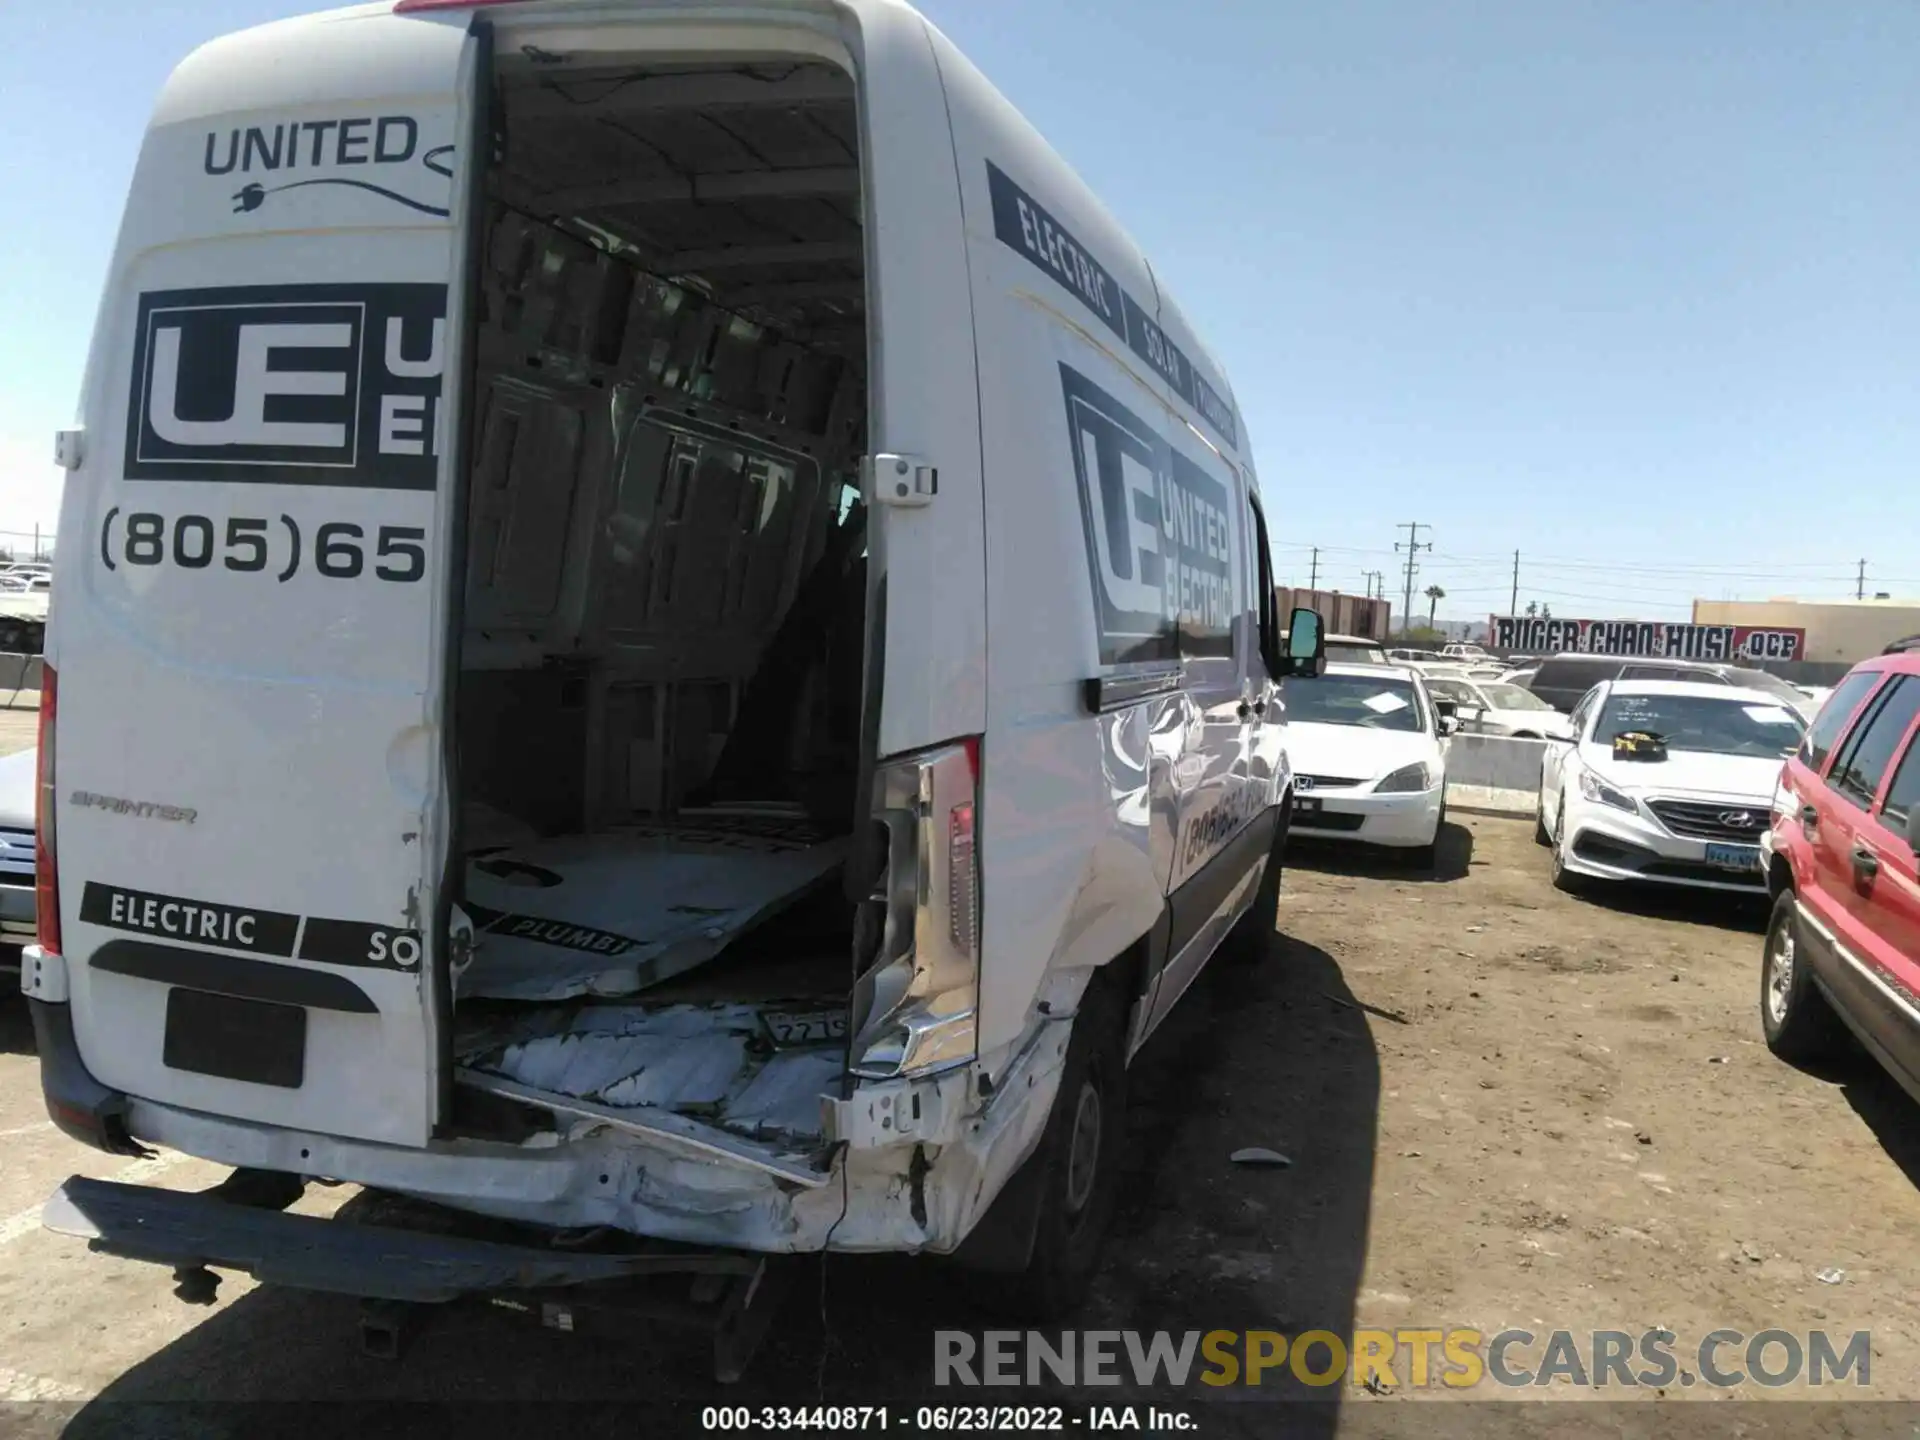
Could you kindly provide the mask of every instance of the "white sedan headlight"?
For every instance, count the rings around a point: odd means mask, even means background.
[[[1432,788],[1433,781],[1430,769],[1423,761],[1397,769],[1389,774],[1376,785],[1374,793],[1420,793]]]
[[[1589,800],[1604,804],[1631,813],[1638,813],[1638,805],[1629,795],[1607,784],[1590,771],[1583,770],[1580,774],[1579,783],[1582,794]]]

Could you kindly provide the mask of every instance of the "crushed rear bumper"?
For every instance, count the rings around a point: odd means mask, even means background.
[[[51,1231],[87,1240],[94,1251],[175,1268],[207,1267],[243,1272],[263,1283],[400,1302],[435,1303],[506,1290],[550,1288],[668,1273],[751,1273],[758,1259],[750,1255],[677,1251],[625,1253],[574,1252],[261,1210],[210,1196],[74,1176],[58,1189],[43,1208],[43,1225]]]

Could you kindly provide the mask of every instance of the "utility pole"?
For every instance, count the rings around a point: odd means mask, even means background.
[[[1395,527],[1409,529],[1409,540],[1404,545],[1399,542],[1395,544],[1396,553],[1404,549],[1407,555],[1405,570],[1405,589],[1403,613],[1403,635],[1411,625],[1411,601],[1414,579],[1417,569],[1417,554],[1423,549],[1431,551],[1433,542],[1419,542],[1418,533],[1421,528],[1432,529],[1424,522],[1408,522]]]
[[[1517,602],[1517,597],[1519,573],[1520,553],[1517,548],[1514,554],[1512,589],[1510,601],[1509,614],[1516,614],[1518,609]]]
[[[1365,583],[1365,598],[1384,598],[1384,573],[1375,569],[1362,572]]]
[[[1317,590],[1318,558],[1319,547],[1313,546],[1312,550],[1309,587],[1310,591]]]
[[[1863,600],[1865,595],[1865,569],[1868,561],[1863,557],[1858,562],[1856,589],[1856,600]]]

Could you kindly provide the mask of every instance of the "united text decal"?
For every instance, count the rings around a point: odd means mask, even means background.
[[[1062,363],[1060,372],[1094,586],[1102,665],[1232,654],[1232,625],[1241,606],[1234,557],[1238,529],[1231,488],[1170,444],[1160,432],[1076,370]]]

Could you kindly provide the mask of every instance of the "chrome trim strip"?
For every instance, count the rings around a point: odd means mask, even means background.
[[[1795,914],[1821,937],[1835,955],[1857,971],[1892,1003],[1902,1011],[1910,1022],[1920,1026],[1920,998],[1904,992],[1895,982],[1891,982],[1874,967],[1841,942],[1831,929],[1812,915],[1796,892],[1795,899]]]

